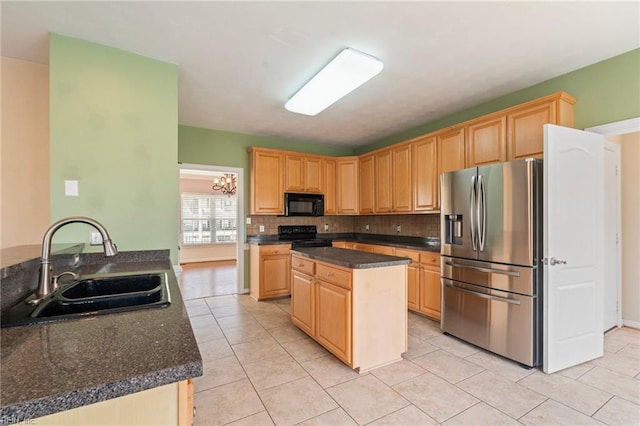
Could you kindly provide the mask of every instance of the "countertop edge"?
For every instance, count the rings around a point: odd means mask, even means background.
[[[342,251],[353,252],[353,250],[331,247],[323,248],[303,248],[291,250],[291,253],[303,256],[311,259],[336,265],[351,269],[369,269],[411,264],[411,260],[408,258],[393,256],[363,252],[359,252],[358,257],[367,259],[367,257],[371,259],[364,262],[351,261],[328,255],[316,253],[322,249],[330,249],[333,251]]]
[[[56,395],[49,396],[1,407],[0,412],[0,424],[8,424],[17,423],[96,403],[178,382],[203,375],[202,361],[194,361],[179,366],[131,377],[118,381],[75,390]]]

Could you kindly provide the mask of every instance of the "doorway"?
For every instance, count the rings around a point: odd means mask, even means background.
[[[178,234],[181,271],[180,282],[190,287],[182,289],[195,297],[205,297],[226,294],[244,293],[244,249],[245,231],[242,223],[243,211],[243,190],[244,184],[243,169],[220,166],[189,164],[179,164],[180,181]]]

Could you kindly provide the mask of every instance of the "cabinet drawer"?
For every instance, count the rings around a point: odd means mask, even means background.
[[[412,264],[415,264],[420,263],[420,253],[416,251],[404,249],[396,248],[395,252],[395,256],[402,257],[410,258],[412,262]]]
[[[292,269],[302,272],[308,275],[315,275],[315,262],[311,260],[295,256],[292,256],[291,265]]]
[[[266,245],[260,246],[260,255],[272,255],[285,254],[289,254],[291,245],[287,244],[278,244],[274,245]]]
[[[316,263],[316,275],[317,279],[325,281],[336,285],[346,289],[351,289],[351,273],[348,271],[340,269],[321,263]]]
[[[423,264],[431,266],[438,267],[439,269],[440,263],[440,256],[438,253],[422,252],[420,254],[420,262]]]

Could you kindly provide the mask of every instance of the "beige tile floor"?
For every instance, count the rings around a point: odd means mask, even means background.
[[[409,313],[409,350],[402,361],[362,374],[352,371],[289,322],[289,298],[258,303],[246,295],[227,295],[188,300],[186,304],[204,362],[204,376],[195,380],[196,425],[357,425],[543,425],[640,425],[640,331],[627,328],[614,330],[605,336],[605,357],[550,375],[535,369],[527,369],[441,333],[437,322]]]

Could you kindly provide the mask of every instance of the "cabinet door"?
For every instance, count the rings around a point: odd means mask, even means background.
[[[543,124],[556,123],[555,105],[555,101],[529,107],[512,113],[508,115],[508,126],[509,130],[508,141],[508,156],[509,160],[521,159],[531,157],[543,158]]]
[[[336,215],[336,160],[324,159],[323,162],[323,181],[322,192],[324,195],[324,199],[325,215]]]
[[[323,183],[322,174],[323,176],[323,163],[321,158],[307,157],[304,164],[305,170],[305,191],[308,192],[318,193],[322,193]]]
[[[251,176],[251,214],[284,214],[284,204],[283,199],[284,189],[283,168],[284,158],[283,154],[279,152],[254,150],[252,153]]]
[[[440,273],[439,269],[429,266],[422,265],[420,275],[420,304],[419,311],[435,319],[440,320],[441,304],[441,296]]]
[[[414,211],[424,211],[437,210],[439,207],[439,194],[438,189],[439,185],[438,172],[437,141],[436,137],[429,137],[415,141],[412,145],[413,157],[412,165],[413,173],[413,178],[414,202],[413,207]]]
[[[351,215],[358,214],[358,160],[356,157],[340,159],[336,161],[337,171],[337,213]]]
[[[374,157],[372,156],[362,156],[359,160],[359,213],[374,213]]]
[[[351,356],[352,341],[351,330],[351,303],[352,291],[336,286],[318,279],[316,287],[316,315],[317,321],[316,340],[341,360],[350,365],[352,361]]]
[[[419,269],[418,265],[413,263],[408,265],[407,272],[407,295],[408,309],[415,311],[419,311]]]
[[[392,202],[391,193],[392,189],[391,160],[391,150],[384,150],[384,151],[376,153],[374,157],[374,167],[372,179],[374,183],[371,188],[374,194],[374,211],[377,213],[382,213],[391,212],[392,206]],[[363,204],[361,200],[361,213]]]
[[[394,256],[395,254],[396,249],[393,247],[389,246],[373,245],[373,253]]]
[[[506,115],[476,122],[467,127],[467,136],[466,167],[470,167],[506,161],[507,156],[506,141]]]
[[[301,155],[286,154],[285,159],[285,192],[304,192],[306,187],[305,184],[305,158]]]
[[[439,173],[457,170],[465,168],[465,133],[464,128],[441,134],[437,136],[438,141]]]
[[[313,336],[315,332],[314,290],[314,278],[310,276],[297,271],[291,271],[291,319],[294,324],[311,336]]]
[[[410,144],[406,144],[392,150],[392,176],[391,180],[392,204],[392,211],[397,212],[408,212],[412,211],[412,163],[411,159],[412,153]]]
[[[261,297],[270,297],[290,294],[290,287],[289,283],[290,273],[290,258],[289,254],[284,254],[280,255],[273,255],[263,256],[261,260],[261,270],[260,291]]]

